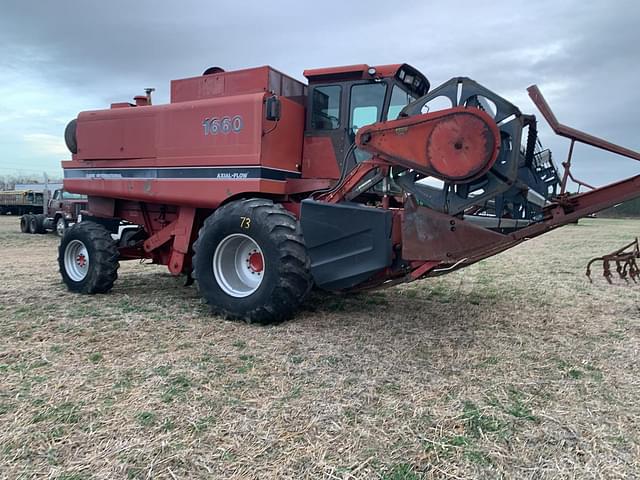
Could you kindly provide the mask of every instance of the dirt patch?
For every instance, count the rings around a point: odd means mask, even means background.
[[[640,233],[640,221],[590,219],[556,231],[457,273],[380,292],[344,297],[314,294],[295,320],[278,326],[256,327],[210,317],[195,288],[185,288],[163,268],[131,262],[123,263],[114,290],[109,295],[81,296],[66,292],[57,273],[57,238],[52,235],[20,235],[16,217],[0,219],[2,281],[0,285],[0,478],[17,478],[346,478],[414,479],[419,478],[634,478],[640,470],[640,407],[637,400],[640,333],[640,286],[607,285],[602,278],[589,285],[583,271],[588,259],[619,247]]]

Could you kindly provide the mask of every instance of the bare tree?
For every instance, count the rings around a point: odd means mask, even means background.
[[[0,175],[0,190],[13,190],[16,184],[25,183],[43,183],[42,178],[38,176],[16,175]]]

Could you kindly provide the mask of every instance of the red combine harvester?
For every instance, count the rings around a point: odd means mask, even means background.
[[[535,85],[529,89],[530,95],[556,133],[572,139],[570,152],[560,178],[549,152],[540,146],[535,116],[522,114],[516,106],[468,78],[455,78],[432,90],[426,77],[407,64],[378,66],[358,65],[304,71],[308,86],[269,67],[226,72],[214,66],[198,77],[172,81],[169,105],[151,105],[151,89],[131,103],[116,103],[106,110],[81,112],[64,133],[73,160],[63,162],[65,190],[88,195],[88,207],[81,221],[67,230],[59,248],[59,264],[63,280],[70,290],[87,294],[109,292],[116,279],[120,260],[145,258],[167,266],[173,275],[193,276],[203,297],[217,314],[253,322],[277,322],[293,315],[313,285],[332,291],[355,291],[411,281],[455,271],[578,218],[640,195],[640,175],[579,194],[567,194],[568,178],[584,186],[570,174],[571,154],[576,141],[640,160],[640,154],[559,124]],[[128,235],[117,243],[111,236],[125,225]]]

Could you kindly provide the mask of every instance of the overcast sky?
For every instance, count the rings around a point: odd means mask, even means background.
[[[561,122],[640,151],[640,87],[640,3],[636,0],[596,1],[448,1],[358,2],[340,1],[292,2],[138,1],[2,0],[0,7],[0,175],[48,173],[60,176],[60,160],[70,157],[63,142],[64,127],[79,111],[107,107],[112,102],[129,100],[146,87],[156,87],[155,103],[168,101],[169,80],[201,74],[206,67],[216,65],[228,70],[269,64],[301,80],[305,68],[361,63],[376,64],[408,62],[423,72],[434,87],[454,76],[469,76],[517,104],[525,113],[538,113],[526,94],[526,87],[537,82]],[[575,174],[598,185],[640,172],[640,163],[581,147],[575,148]],[[557,164],[566,157],[569,141],[555,138],[547,127],[541,129],[542,141],[553,150]]]

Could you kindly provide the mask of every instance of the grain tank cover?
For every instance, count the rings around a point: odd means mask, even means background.
[[[305,84],[268,66],[226,72],[220,71],[196,77],[175,80],[171,81],[171,103],[199,100],[243,94],[266,92],[271,92],[279,96],[284,96],[303,104],[307,88]]]

